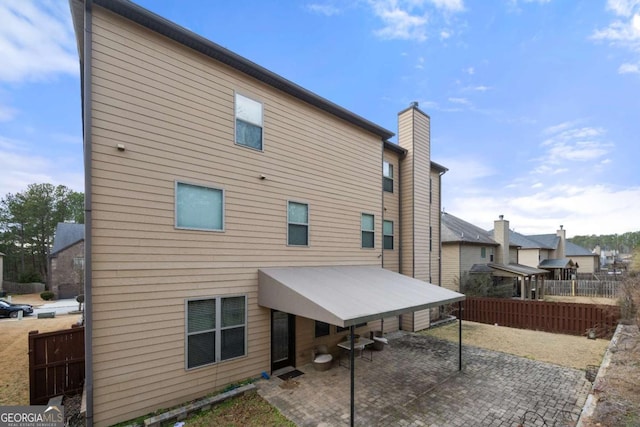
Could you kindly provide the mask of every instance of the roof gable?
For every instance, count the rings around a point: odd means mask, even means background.
[[[85,234],[85,224],[65,223],[58,223],[56,228],[53,246],[51,253],[52,255],[80,241],[84,240]]]
[[[493,240],[489,233],[483,229],[443,211],[441,215],[442,233],[442,237],[441,238],[443,243],[450,242],[462,242],[473,243],[497,246],[497,242]]]

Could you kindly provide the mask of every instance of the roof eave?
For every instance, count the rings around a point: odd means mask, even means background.
[[[377,125],[314,93],[221,46],[166,19],[138,5],[126,0],[93,0],[93,3],[162,35],[194,50],[212,58],[256,79],[359,127],[372,133],[384,140],[391,138],[394,133]]]

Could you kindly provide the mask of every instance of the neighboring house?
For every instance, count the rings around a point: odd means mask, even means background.
[[[536,287],[542,286],[547,271],[525,265],[519,262],[518,254],[519,246],[512,241],[512,233],[509,229],[509,222],[501,216],[494,224],[494,230],[488,231],[443,211],[441,215],[442,231],[443,275],[443,286],[455,291],[459,291],[459,280],[466,274],[490,274],[494,279],[494,285],[513,284],[513,295],[523,298],[531,298]]]
[[[49,269],[50,273],[49,284],[49,288],[55,295],[56,299],[73,298],[83,293],[84,281],[84,271],[85,231],[84,224],[66,223],[58,223],[56,228],[52,250],[49,259]]]
[[[289,366],[309,364],[315,346],[326,343],[333,351],[349,331],[367,335],[370,330],[418,330],[429,326],[432,308],[462,300],[465,296],[428,283],[440,284],[440,177],[447,169],[430,161],[430,119],[415,103],[398,114],[398,144],[388,142],[393,133],[127,0],[70,0],[82,68],[86,214],[85,300],[87,424],[109,425],[206,395],[238,381]]]

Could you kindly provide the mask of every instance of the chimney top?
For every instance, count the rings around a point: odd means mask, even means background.
[[[419,105],[418,101],[414,101],[410,103],[410,107],[415,108],[417,108]]]
[[[499,215],[499,219],[502,220],[504,219],[504,215]]]
[[[563,225],[560,225],[560,230],[564,229],[563,228]]]

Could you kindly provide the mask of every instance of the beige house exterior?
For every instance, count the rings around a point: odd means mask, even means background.
[[[440,284],[440,187],[445,168],[430,161],[430,118],[414,104],[398,114],[398,145],[389,141],[393,133],[312,93],[259,66],[126,0],[70,0],[82,67],[86,188],[85,291],[86,325],[87,414],[89,424],[110,425],[203,396],[235,382],[273,372],[281,366],[303,366],[311,361],[313,349],[324,343],[337,355],[337,343],[343,340],[356,319],[373,319],[359,324],[356,332],[364,336],[371,330],[418,330],[429,326],[431,307],[465,297],[427,284]],[[439,296],[409,307],[427,308],[400,313],[401,309],[380,309],[373,313],[340,318],[339,325],[318,321],[328,310],[315,317],[275,309],[264,296],[277,281],[272,272],[280,268],[332,267],[380,267],[416,279],[408,285],[424,284],[425,294],[435,289]],[[362,302],[372,298],[363,287]],[[393,191],[383,190],[391,178]]]

